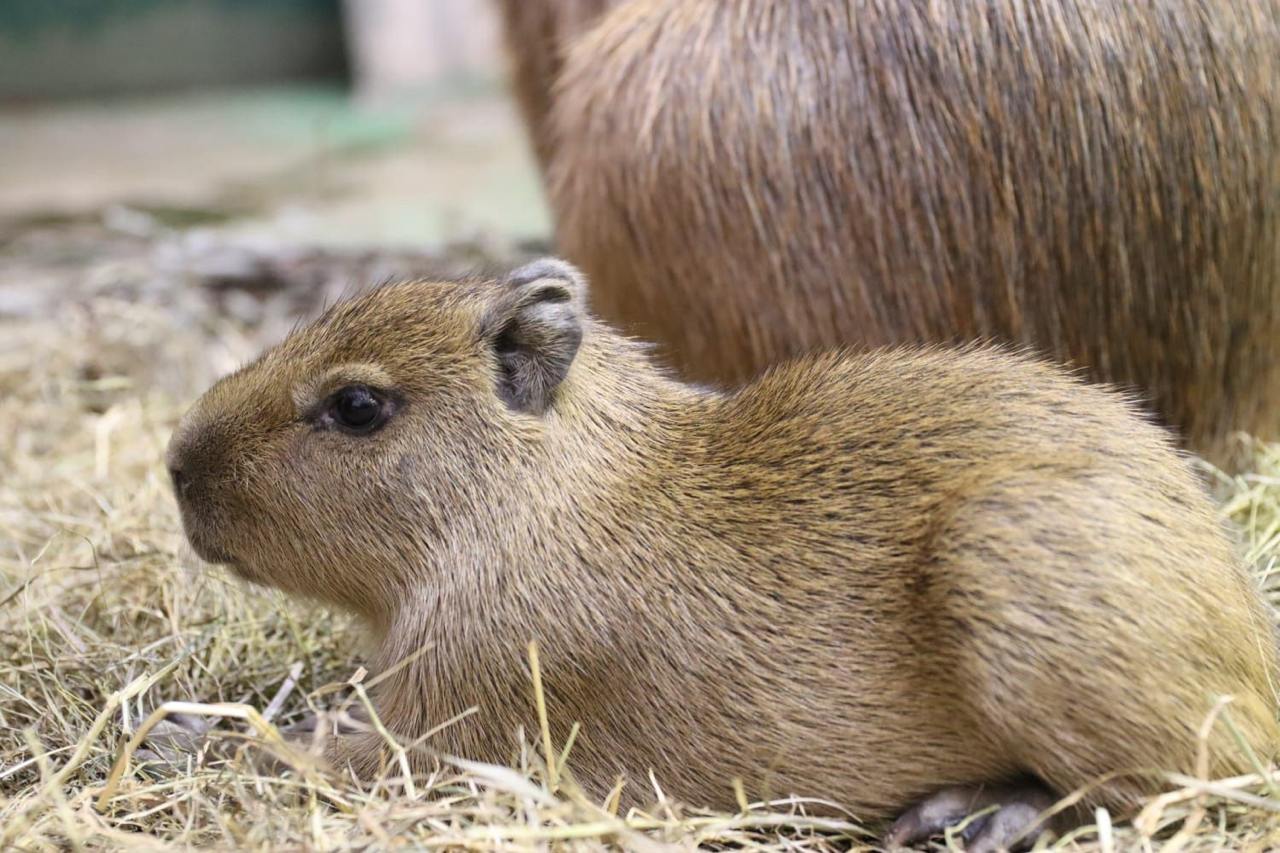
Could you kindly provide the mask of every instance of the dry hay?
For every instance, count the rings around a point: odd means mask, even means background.
[[[513,768],[444,764],[437,773],[403,784],[393,764],[385,781],[367,788],[307,771],[285,776],[256,773],[250,760],[194,762],[183,773],[151,775],[132,766],[108,784],[113,763],[150,712],[166,700],[240,703],[267,715],[267,727],[292,721],[310,708],[332,708],[360,697],[351,684],[360,652],[343,620],[200,568],[183,543],[161,462],[163,447],[185,400],[258,345],[230,321],[192,324],[191,313],[101,293],[86,301],[64,303],[53,315],[0,327],[0,624],[0,849],[137,848],[381,849],[390,847],[557,848],[704,846],[761,849],[864,849],[875,837],[856,821],[807,818],[805,802],[748,803],[736,814],[704,814],[664,801],[652,779],[658,805],[647,813],[615,814],[608,804],[588,802],[545,764],[539,732],[513,747]],[[1064,849],[1274,849],[1279,846],[1280,774],[1227,780],[1181,779],[1169,796],[1154,800],[1136,828],[1099,814],[1099,823],[1056,843]],[[1225,513],[1245,530],[1245,547],[1274,602],[1280,581],[1280,446],[1257,447],[1258,473],[1219,481]],[[243,738],[244,724],[231,719],[218,722],[227,739]]]

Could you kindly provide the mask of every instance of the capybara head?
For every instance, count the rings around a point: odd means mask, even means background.
[[[210,389],[183,419],[169,444],[167,461],[189,540],[201,558],[228,565],[247,579],[350,606],[372,617],[384,612],[406,580],[402,574],[474,541],[475,517],[500,511],[502,481],[518,478],[525,448],[547,428],[542,416],[573,363],[585,330],[584,282],[574,269],[561,261],[543,260],[522,267],[502,281],[418,282],[389,285],[332,308],[315,323]]]

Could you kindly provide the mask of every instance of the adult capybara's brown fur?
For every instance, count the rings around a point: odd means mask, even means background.
[[[531,132],[534,152],[543,171],[551,164],[553,148],[545,129],[552,102],[552,88],[563,67],[563,48],[579,34],[593,27],[599,17],[610,8],[618,4],[620,0],[561,0],[554,2],[519,0],[499,0],[509,58],[512,64],[511,82],[516,101]]]
[[[640,347],[587,315],[583,282],[568,264],[543,260],[501,281],[395,284],[343,304],[209,391],[182,421],[168,453],[188,536],[198,551],[252,579],[359,611],[377,632],[376,670],[413,658],[377,687],[376,704],[385,723],[408,741],[461,714],[427,744],[448,754],[500,763],[512,759],[518,727],[536,732],[525,647],[539,640],[552,732],[560,744],[580,722],[570,770],[589,793],[602,797],[624,773],[630,799],[643,799],[650,769],[666,794],[693,804],[736,809],[731,780],[742,779],[749,794],[821,796],[868,818],[894,815],[945,786],[984,786],[1032,775],[1061,795],[1117,770],[1085,799],[1122,810],[1161,785],[1153,770],[1194,771],[1200,729],[1220,696],[1234,696],[1229,718],[1263,760],[1277,748],[1275,639],[1261,600],[1189,465],[1127,399],[1041,362],[987,348],[897,350],[802,357],[729,395],[688,386],[663,375]],[[1221,720],[1208,741],[1213,773],[1247,772],[1251,767]],[[379,761],[377,736],[341,740],[333,757],[368,773]]]
[[[1027,345],[1088,368],[1090,376],[1135,388],[1198,450],[1221,462],[1234,429],[1280,438],[1280,3],[1275,0],[999,0],[989,3],[636,0],[609,3],[521,0],[504,4],[519,96],[544,165],[559,250],[592,276],[602,316],[666,344],[685,376],[736,382],[789,355],[824,346],[995,338]]]

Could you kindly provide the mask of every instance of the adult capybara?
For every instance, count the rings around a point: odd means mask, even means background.
[[[1091,377],[1137,388],[1191,447],[1222,463],[1235,429],[1275,438],[1280,430],[1280,3],[1275,0],[998,0],[994,2],[701,0],[507,0],[502,6],[516,67],[515,84],[545,170],[559,250],[590,274],[602,315],[665,344],[686,377],[737,382],[788,355],[822,346],[992,338],[1027,345],[1088,368]]]

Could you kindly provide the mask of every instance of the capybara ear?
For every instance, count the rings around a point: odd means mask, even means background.
[[[584,277],[575,267],[559,259],[543,258],[516,269],[502,282],[496,301],[484,324],[486,340],[493,350],[499,366],[498,393],[511,408],[532,414],[542,414],[551,406],[556,389],[566,376],[582,340],[586,284]]]

